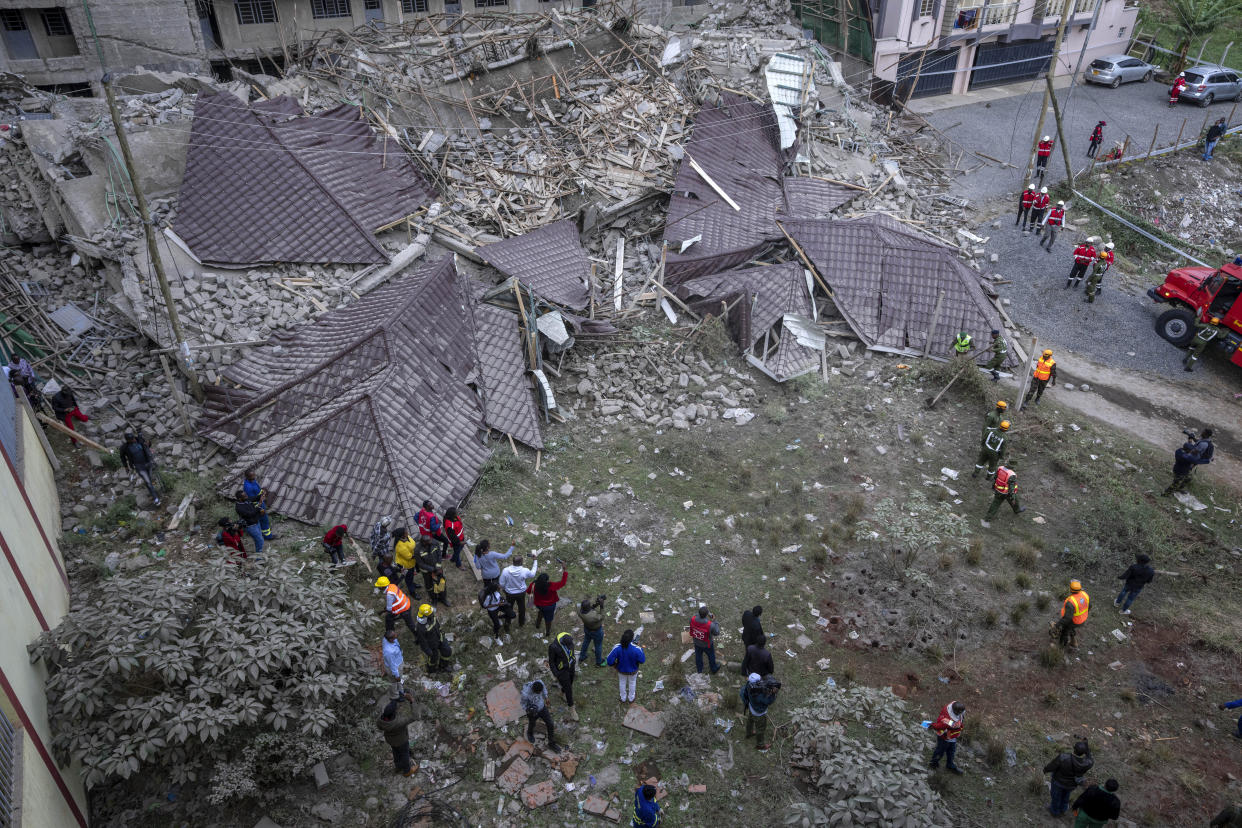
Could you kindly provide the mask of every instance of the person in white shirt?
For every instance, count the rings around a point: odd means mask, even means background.
[[[538,564],[537,559],[531,569],[523,566],[524,561],[522,557],[515,556],[511,565],[502,570],[498,582],[501,589],[507,596],[512,607],[516,610],[519,627],[524,626],[526,615],[526,593],[528,581],[536,576]]]

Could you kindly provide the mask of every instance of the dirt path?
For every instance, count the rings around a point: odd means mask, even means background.
[[[1091,388],[1091,392],[1069,391],[1060,386],[1048,390],[1047,395],[1058,403],[1118,427],[1158,447],[1166,447],[1169,452],[1169,469],[1162,470],[1171,474],[1172,452],[1184,438],[1180,433],[1183,428],[1213,427],[1217,449],[1214,461],[1209,468],[1196,473],[1223,482],[1236,489],[1242,489],[1242,412],[1242,399],[1233,398],[1241,389],[1236,385],[1231,389],[1218,382],[1195,384],[1176,383],[1151,375],[1104,366],[1060,349],[1057,355],[1060,382],[1079,385],[1085,381]],[[1156,484],[1165,480],[1156,473]]]

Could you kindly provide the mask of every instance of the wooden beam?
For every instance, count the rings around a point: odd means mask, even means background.
[[[624,261],[625,239],[622,235],[618,240],[614,278],[614,310],[618,312],[621,310],[622,302],[623,273]]]
[[[112,451],[100,444],[68,428],[58,421],[42,413],[35,413],[39,420],[59,431],[81,442],[85,445],[91,448],[106,454],[112,454]]]
[[[695,170],[712,189],[736,211],[740,211],[740,207],[710,176],[686,151],[685,156],[693,170]]]
[[[194,498],[194,492],[185,495],[167,526],[166,531],[176,530],[184,518]]]

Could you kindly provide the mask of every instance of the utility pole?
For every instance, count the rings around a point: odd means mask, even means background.
[[[1031,150],[1028,156],[1027,181],[1031,180],[1032,166],[1032,159],[1042,135],[1052,85],[1051,80],[1056,67],[1061,45],[1069,14],[1075,0],[1065,0],[1062,9],[1047,77],[1048,81],[1040,110]]]
[[[1067,145],[1063,132],[1060,108],[1056,99],[1051,77],[1047,75],[1046,80],[1047,91],[1053,109],[1058,139],[1061,149],[1066,170],[1067,181],[1072,189],[1074,185],[1074,177]]]
[[[148,251],[166,307],[176,347],[182,352],[186,344],[178,314],[165,273],[156,238],[154,225],[143,190],[140,184],[128,141],[113,92],[111,73],[105,73],[101,79],[114,128],[144,228]],[[200,402],[204,399],[204,394],[194,371],[186,367],[185,372],[194,398]],[[175,389],[170,388],[170,393],[175,393]]]

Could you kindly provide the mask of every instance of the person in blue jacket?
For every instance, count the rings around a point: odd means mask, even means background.
[[[634,638],[634,630],[626,629],[622,635],[620,643],[611,650],[606,660],[607,665],[617,670],[619,679],[620,702],[624,705],[635,701],[636,693],[636,676],[640,665],[645,662],[645,655],[642,648],[632,643]]]
[[[1229,702],[1221,703],[1218,707],[1223,710],[1228,709],[1233,709],[1242,707],[1242,697]],[[1238,720],[1237,727],[1233,734],[1235,738],[1242,739],[1242,716],[1240,716]]]
[[[631,823],[631,828],[657,828],[661,822],[661,806],[656,802],[657,790],[654,786],[647,784],[636,789],[634,800],[634,813]]]

